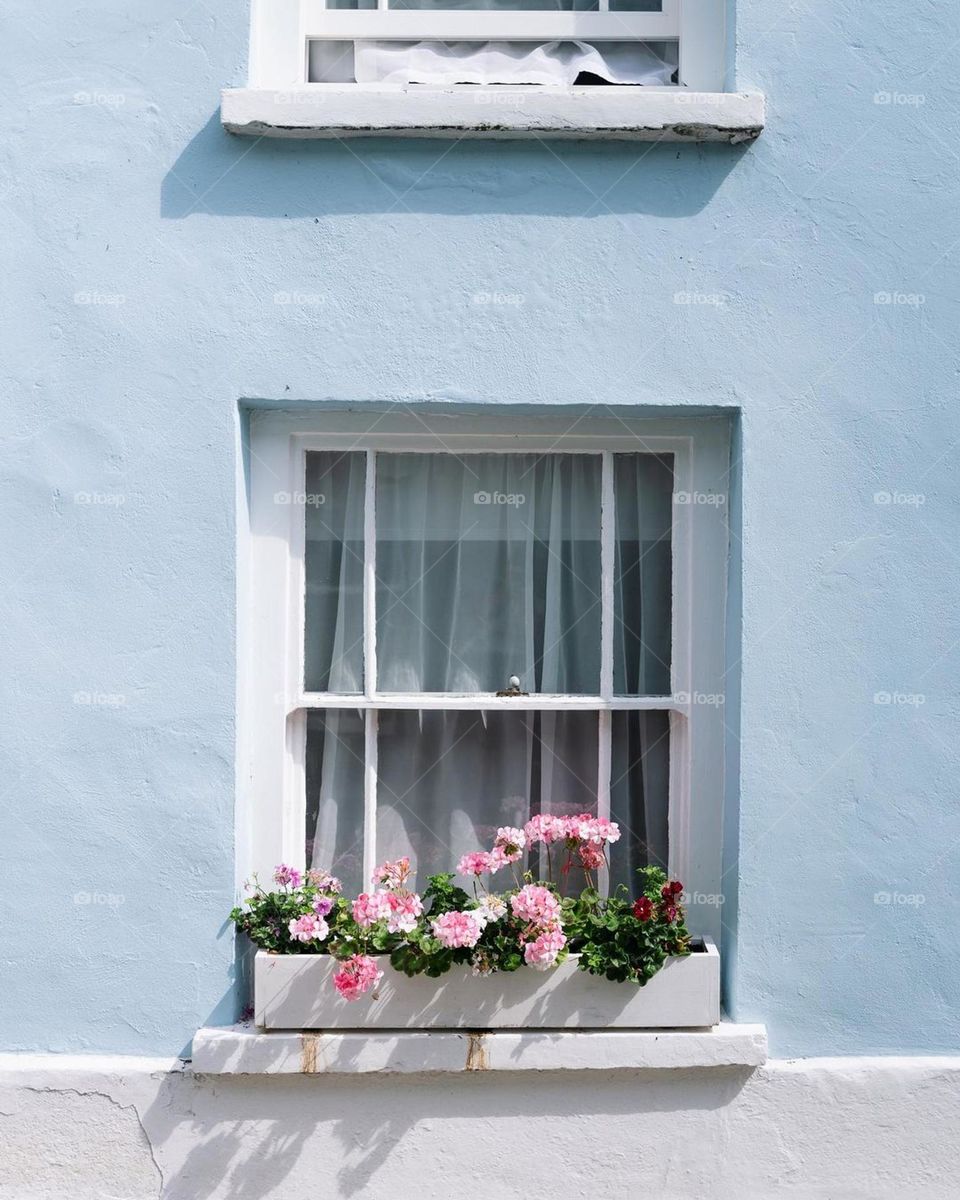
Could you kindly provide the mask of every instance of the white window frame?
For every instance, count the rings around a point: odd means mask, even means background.
[[[248,519],[241,523],[239,567],[237,882],[257,873],[265,880],[278,862],[304,867],[306,803],[305,766],[306,715],[311,708],[365,710],[364,878],[375,864],[377,712],[384,709],[537,710],[597,710],[600,723],[598,801],[600,815],[609,813],[610,715],[614,710],[665,710],[670,718],[669,870],[693,893],[716,897],[721,881],[725,727],[722,702],[708,700],[723,695],[725,606],[728,534],[725,498],[729,467],[729,426],[725,420],[570,419],[553,409],[550,418],[476,414],[454,418],[413,416],[398,410],[372,417],[356,410],[308,415],[261,411],[250,413],[247,486],[239,494]],[[375,692],[375,455],[378,450],[466,453],[479,452],[599,453],[602,457],[601,563],[601,683],[599,696],[535,695],[503,699],[490,694],[405,694]],[[675,495],[698,497],[701,502],[673,504],[671,695],[628,697],[613,695],[613,455],[619,451],[674,455]],[[367,453],[364,535],[364,695],[310,692],[304,689],[305,508],[302,502],[307,451],[338,450]],[[688,912],[693,932],[719,937],[720,905],[698,904]]]
[[[378,0],[377,10],[326,9],[325,0],[252,0],[249,88],[281,90],[344,85],[308,84],[308,45],[311,40],[395,40],[472,41],[509,40],[549,42],[554,40],[668,42],[679,43],[679,87],[701,92],[725,91],[727,43],[725,28],[727,0],[662,0],[662,12],[610,12],[608,0],[599,0],[598,12],[453,10],[389,11],[389,0]]]

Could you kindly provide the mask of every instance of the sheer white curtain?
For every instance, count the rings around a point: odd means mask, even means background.
[[[304,680],[306,690],[351,693],[363,693],[363,544],[365,460],[364,453],[314,452],[307,455],[304,495],[290,498],[305,507],[305,552],[306,574],[304,648]]]
[[[377,456],[376,505],[378,691],[488,693],[504,688],[513,674],[528,693],[598,694],[600,685],[600,539],[601,457],[589,454],[383,453]],[[377,853],[382,858],[409,853],[424,878],[433,871],[452,868],[460,854],[490,842],[499,824],[522,824],[533,812],[597,810],[598,720],[596,712],[478,712],[422,710],[379,713]],[[309,453],[306,499],[306,682],[309,690],[362,692],[362,595],[364,454]],[[619,455],[614,458],[617,519],[615,681],[624,692],[669,690],[671,466],[648,455]],[[307,758],[307,860],[336,870],[349,886],[360,886],[363,834],[363,718],[357,710],[309,714]],[[611,802],[624,830],[613,875],[626,879],[635,866],[666,855],[666,783],[669,759],[665,715],[615,714]]]
[[[305,574],[304,685],[308,691],[363,693],[363,587],[365,454],[356,452],[312,452],[307,455],[304,495],[290,498],[305,510]],[[364,713],[354,710],[310,711],[307,724],[306,778],[307,787],[306,864],[331,869],[354,891],[362,886],[364,766]]]
[[[308,866],[328,869],[341,878],[345,888],[357,893],[370,882],[363,879],[364,766],[365,714],[357,710],[311,710],[307,717],[306,762],[306,861]]]
[[[614,591],[614,693],[621,695],[666,695],[670,693],[672,568],[671,543],[673,496],[673,459],[647,454],[615,454],[614,461],[616,512]]]
[[[610,857],[610,885],[625,884],[629,887],[635,882],[637,868],[646,865],[660,866],[666,871],[668,859],[669,717],[665,712],[614,712],[612,719],[612,764],[610,798],[611,818],[619,823],[622,833],[621,839],[612,846]]]
[[[492,692],[505,687],[511,675],[519,676],[524,692],[597,694],[600,686],[600,459],[598,455],[399,454],[379,457],[377,482],[377,637],[379,686],[382,691]]]
[[[356,41],[354,49],[355,75],[357,83],[424,84],[428,85],[497,84],[573,85],[584,72],[610,84],[664,86],[670,83],[677,66],[666,51],[648,44],[625,42],[588,43],[573,40],[542,43],[517,41],[459,42]]]

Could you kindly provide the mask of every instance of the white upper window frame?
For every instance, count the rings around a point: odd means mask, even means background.
[[[729,469],[729,424],[724,419],[643,420],[622,416],[573,420],[554,409],[547,418],[490,413],[441,418],[390,410],[376,417],[356,410],[306,414],[254,411],[249,416],[248,475],[239,497],[248,519],[240,522],[238,577],[238,755],[237,882],[257,873],[265,879],[280,861],[303,867],[305,855],[305,728],[309,709],[366,709],[364,874],[369,875],[375,856],[376,712],[383,709],[588,710],[600,713],[600,811],[610,799],[602,781],[609,772],[609,713],[625,709],[666,711],[670,716],[669,870],[694,893],[712,897],[720,894],[725,732],[723,712],[725,604],[728,540],[726,495]],[[602,457],[601,572],[602,687],[598,696],[534,696],[505,699],[486,694],[379,694],[374,691],[375,591],[374,455],[375,451],[601,453]],[[365,687],[363,696],[306,692],[303,683],[305,507],[302,502],[307,451],[336,450],[367,452],[364,587]],[[619,452],[673,455],[675,495],[701,498],[701,502],[673,504],[671,695],[615,697],[612,678],[613,590],[612,455]],[[720,905],[692,905],[688,920],[695,933],[719,937]]]
[[[600,0],[597,12],[489,10],[389,10],[389,0],[378,0],[378,8],[370,10],[327,9],[325,0],[252,0],[249,89],[280,90],[344,85],[309,84],[309,43],[313,40],[439,41],[444,42],[509,40],[544,43],[554,41],[614,42],[678,42],[679,80],[677,87],[699,92],[722,92],[726,90],[727,68],[726,12],[728,0],[662,0],[661,12],[610,12],[608,0]]]

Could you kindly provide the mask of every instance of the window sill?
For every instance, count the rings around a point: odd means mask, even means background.
[[[764,127],[764,94],[693,92],[678,88],[598,87],[563,88],[499,86],[435,88],[315,84],[284,91],[268,89],[227,89],[222,92],[221,120],[227,132],[257,137],[336,138],[371,136],[518,138],[583,138],[741,143],[757,137]]]
[[[628,1070],[738,1067],[755,1069],[767,1060],[766,1027],[723,1022],[708,1030],[549,1032],[542,1031],[482,1032],[356,1032],[336,1033],[264,1032],[251,1025],[199,1029],[193,1043],[192,1071],[199,1074],[246,1075],[406,1073],[449,1073],[483,1071]]]

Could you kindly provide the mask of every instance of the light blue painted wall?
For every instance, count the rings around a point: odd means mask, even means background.
[[[735,1017],[766,1021],[776,1055],[957,1051],[960,1028],[957,882],[960,870],[956,669],[960,666],[957,363],[958,18],[949,5],[752,0],[739,4],[739,80],[768,92],[769,128],[753,148],[460,142],[281,144],[229,138],[218,128],[218,88],[243,81],[247,14],[242,0],[150,4],[9,1],[3,46],[4,320],[2,455],[2,768],[4,935],[1,1037],[6,1048],[177,1053],[199,1024],[231,1017],[231,940],[222,926],[233,892],[235,484],[238,398],[719,405],[743,410],[742,801],[726,852],[740,932],[729,970]],[[875,305],[876,292],[923,294],[923,305]],[[476,305],[479,292],[519,293],[521,305]],[[876,492],[923,495],[923,504],[875,504]],[[922,695],[923,704],[875,704],[876,692]],[[923,896],[923,904],[875,904],[875,892]],[[275,304],[276,292],[315,294],[316,304]],[[675,304],[676,292],[722,297],[720,304]],[[874,103],[878,91],[924,97],[916,103]],[[77,493],[122,498],[122,503],[76,503]],[[78,692],[123,703],[76,703]],[[77,903],[77,892],[115,901]]]

